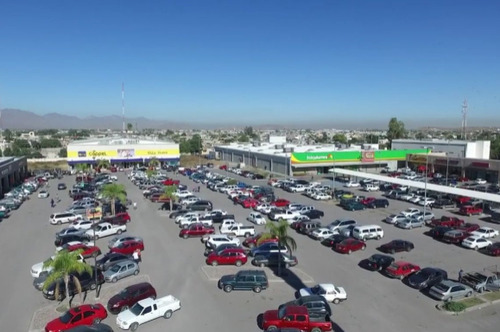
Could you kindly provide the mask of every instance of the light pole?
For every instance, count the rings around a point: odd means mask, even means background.
[[[98,280],[97,261],[97,255],[94,255],[94,270],[95,278],[96,294],[95,299],[99,299],[99,292],[98,287],[99,289]],[[93,238],[94,246],[96,246],[96,239],[95,228],[96,228],[94,223],[95,215],[95,206],[92,210],[92,222],[93,234]]]
[[[448,182],[449,168],[449,156],[450,152],[446,152],[447,159],[446,168],[446,172],[445,185],[448,186]]]
[[[423,220],[425,224],[426,213],[427,201],[427,192],[428,174],[428,163],[429,157],[428,159],[429,153],[429,148],[431,147],[424,146],[423,149],[424,147],[427,151],[426,152],[426,163],[425,172],[426,172],[425,176],[424,195],[423,214]]]

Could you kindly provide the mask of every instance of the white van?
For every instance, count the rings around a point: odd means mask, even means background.
[[[363,186],[363,190],[370,192],[373,191],[377,191],[379,190],[379,186],[375,184],[371,183],[368,183]]]
[[[63,223],[69,223],[81,218],[81,216],[68,212],[64,212],[60,213],[55,213],[50,215],[50,223],[54,225],[58,224],[59,225]]]
[[[365,241],[363,240],[372,239],[379,239],[383,238],[384,234],[383,230],[380,226],[376,225],[361,225],[363,226],[358,226],[354,227],[353,232],[352,230],[353,237]]]

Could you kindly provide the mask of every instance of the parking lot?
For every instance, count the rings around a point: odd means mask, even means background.
[[[138,202],[138,210],[129,210],[133,222],[127,224],[127,233],[143,237],[145,246],[140,276],[147,275],[160,297],[171,293],[181,300],[182,308],[169,320],[159,319],[140,327],[140,331],[180,330],[193,331],[202,329],[210,331],[258,331],[257,319],[260,314],[294,298],[295,291],[300,287],[321,282],[331,282],[346,289],[348,301],[332,306],[335,331],[484,331],[497,331],[499,304],[455,317],[435,310],[436,301],[396,280],[387,278],[379,273],[366,271],[358,266],[359,261],[377,252],[376,247],[393,239],[405,239],[415,243],[415,251],[395,255],[396,259],[405,259],[422,267],[435,266],[445,269],[451,278],[457,278],[459,270],[474,271],[497,264],[499,258],[439,242],[424,234],[427,228],[404,230],[381,222],[388,214],[402,211],[412,204],[391,200],[389,208],[351,212],[344,211],[333,202],[316,202],[306,197],[276,189],[276,194],[291,201],[315,206],[325,212],[324,224],[339,218],[352,217],[362,224],[380,224],[386,233],[383,239],[368,241],[366,250],[346,255],[338,254],[307,237],[290,230],[290,235],[296,239],[298,248],[295,253],[300,263],[283,279],[271,277],[270,288],[259,294],[251,292],[234,292],[227,294],[217,288],[217,276],[235,271],[234,267],[206,267],[203,246],[199,239],[182,239],[178,237],[179,229],[166,212],[158,210],[159,206],[144,199],[139,189],[129,182],[124,174],[119,174],[119,182],[126,185],[129,198]],[[29,270],[32,265],[49,257],[54,251],[54,233],[65,226],[51,226],[47,220],[51,212],[63,210],[72,202],[65,191],[60,191],[62,201],[53,210],[48,200],[37,199],[35,195],[10,217],[0,222],[0,230],[2,273],[0,277],[2,296],[0,319],[3,331],[30,331],[35,331],[59,314],[48,307],[56,307],[33,287]],[[200,196],[213,202],[214,208],[223,209],[235,215],[238,221],[243,222],[251,211],[234,205],[225,195],[211,191],[202,186]],[[190,189],[196,185],[186,177],[173,175]],[[105,252],[107,241],[106,237],[97,241],[97,245]],[[487,225],[477,217],[464,217],[466,221]],[[231,176],[248,183],[261,184],[266,182],[247,180],[231,173]],[[104,321],[118,331],[112,314]],[[57,180],[51,180],[50,194],[55,196]],[[70,187],[74,182],[74,177],[66,177],[63,181]],[[434,209],[436,216],[454,214]],[[87,295],[87,302],[94,302],[94,291]],[[121,281],[124,285],[130,282],[134,277]],[[116,285],[104,284],[103,290]],[[42,310],[47,316],[34,315]],[[104,291],[100,300],[105,305]],[[265,226],[255,226],[263,230]]]

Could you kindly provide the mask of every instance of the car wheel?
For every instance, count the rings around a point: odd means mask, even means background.
[[[268,327],[266,331],[273,331],[277,330],[277,327],[273,325],[272,325]]]
[[[259,267],[260,266],[262,268],[264,268],[266,266],[265,263],[260,263]]]
[[[118,282],[117,281],[117,278],[115,277],[113,278],[112,278],[111,282],[114,283]]]
[[[261,288],[260,286],[255,286],[253,289],[254,292],[256,293],[260,293],[262,289]]]
[[[395,249],[393,249],[389,252],[391,252],[391,254],[395,254],[396,250],[395,252]]]
[[[118,236],[119,235],[122,234],[122,230],[120,229],[118,230],[117,231]]]
[[[285,266],[286,269],[289,269],[290,268],[290,264],[288,263],[286,263]]]
[[[95,235],[95,239],[98,240],[99,238],[99,236],[97,235]]]
[[[125,305],[126,306],[124,306],[121,308],[121,312],[125,311],[129,309],[129,307]]]
[[[133,331],[133,332],[137,330],[139,326],[139,324],[135,322],[136,323],[132,323],[130,326],[130,330]]]
[[[139,269],[137,269],[134,271],[134,275],[138,275],[139,273]]]
[[[239,260],[235,262],[235,265],[238,267],[240,267],[242,264],[243,263]]]
[[[214,266],[214,267],[218,265],[218,262],[214,260],[215,261],[212,261],[211,265]]]
[[[233,289],[234,288],[230,285],[226,285],[225,287],[224,285],[224,291],[228,293],[230,293]]]
[[[447,301],[445,302],[452,302],[453,301],[453,297],[451,296],[445,300]]]
[[[332,302],[335,304],[341,303],[339,302],[341,301],[337,298],[335,298]]]
[[[361,250],[365,250],[366,248],[366,246],[364,244],[361,248]]]
[[[164,315],[164,318],[167,319],[171,318],[172,316],[172,312],[171,310],[167,310]]]
[[[90,285],[90,289],[93,290],[97,289],[96,288],[96,284],[94,283],[93,283]]]
[[[62,223],[60,220],[56,223],[59,225],[63,224]]]
[[[347,254],[351,254],[352,252],[353,251],[349,249],[347,253]]]
[[[470,297],[472,295],[472,291],[470,291],[464,296],[466,297]]]
[[[477,251],[479,248],[478,246],[477,246],[473,249]]]
[[[101,319],[97,318],[93,320],[93,325],[96,325],[100,323],[101,321]]]
[[[189,238],[188,237],[188,234],[184,234],[183,237],[185,239]]]
[[[479,294],[480,293],[483,293],[485,289],[486,288],[482,287],[478,289]]]
[[[321,329],[316,327],[316,328],[311,329],[311,332],[321,332],[322,330]]]
[[[188,225],[183,225],[182,227],[183,229],[187,229],[188,227]]]

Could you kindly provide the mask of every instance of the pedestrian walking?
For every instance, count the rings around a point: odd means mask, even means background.
[[[141,256],[141,251],[138,249],[136,249],[133,253],[132,255],[135,262],[138,263],[142,261]]]
[[[462,280],[463,275],[463,271],[461,268],[458,273],[458,281],[461,282]]]
[[[429,207],[432,212],[433,207],[433,203],[432,202],[428,204]]]
[[[54,199],[51,199],[51,207],[53,208],[55,206]]]
[[[200,192],[200,186],[198,186],[197,191],[198,192]]]

